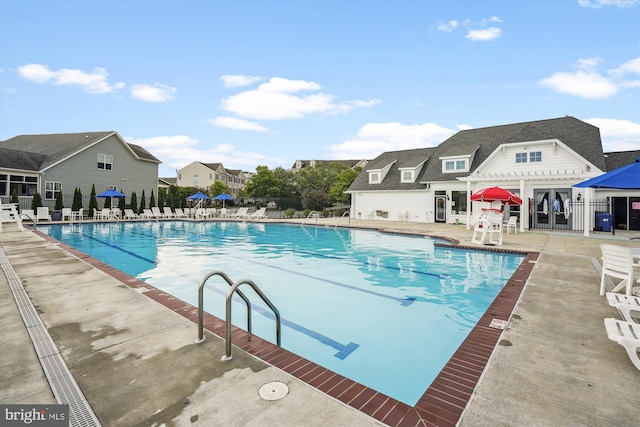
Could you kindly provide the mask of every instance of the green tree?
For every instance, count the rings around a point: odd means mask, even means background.
[[[126,197],[120,197],[118,201],[118,208],[122,211],[125,209],[126,205]]]
[[[360,172],[361,168],[352,169],[348,168],[337,174],[335,179],[329,190],[329,194],[331,198],[344,204],[350,204],[350,195],[344,193],[350,186],[356,178]]]
[[[150,197],[149,207],[155,207],[156,205],[154,194],[154,191],[152,190]]]
[[[18,192],[14,189],[12,192],[10,200],[10,203],[19,205],[17,207],[18,211],[20,211],[19,199],[17,193]]]
[[[90,214],[93,218],[94,212],[94,211],[98,209],[98,205],[97,201],[96,196],[95,184],[92,184],[92,187],[90,195],[89,206],[88,208],[90,212]]]
[[[42,198],[39,192],[37,192],[33,195],[32,199],[31,208],[35,213],[37,209],[37,208],[43,206]]]
[[[269,170],[267,166],[258,166],[256,169],[256,174],[245,185],[243,194],[248,197],[261,198],[278,197],[281,192],[282,184],[276,177],[273,172],[274,171]]]
[[[142,213],[146,206],[145,203],[145,190],[143,189],[142,191],[140,204],[140,208],[138,213]]]
[[[137,196],[135,191],[134,190],[131,194],[130,204],[130,208],[131,208],[133,212],[137,212]]]
[[[228,185],[219,180],[215,180],[213,184],[211,185],[209,190],[212,197],[214,197],[224,192],[228,193],[229,191]]]
[[[56,196],[54,209],[57,210],[61,210],[65,207],[64,206],[62,191],[59,191]]]
[[[346,165],[335,163],[328,166],[321,164],[311,167],[305,168],[296,173],[296,183],[299,192],[302,198],[302,204],[304,209],[319,210],[331,204],[331,198],[329,191],[337,176],[347,168]]]
[[[72,210],[74,211],[78,211],[83,207],[82,198],[82,194],[80,188],[76,187],[74,191],[74,193],[72,205]]]

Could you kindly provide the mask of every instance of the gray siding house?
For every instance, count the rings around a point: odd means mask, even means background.
[[[152,191],[157,198],[158,178],[158,166],[161,162],[141,146],[128,143],[115,131],[35,135],[21,135],[0,142],[0,197],[3,203],[7,203],[14,190],[19,195],[21,207],[29,207],[32,195],[37,192],[41,194],[44,205],[53,208],[57,194],[62,191],[66,205],[70,205],[75,188],[79,187],[86,201],[94,184],[97,195],[111,187],[126,194],[128,202],[131,193],[135,191],[139,199],[144,189],[148,204]]]

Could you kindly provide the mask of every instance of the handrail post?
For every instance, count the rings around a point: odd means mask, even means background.
[[[221,277],[232,287],[233,283],[229,277],[223,271],[211,271],[204,276],[200,283],[198,290],[198,337],[194,343],[199,344],[205,341],[204,332],[204,300],[203,295],[205,283],[211,276],[217,275]],[[248,332],[251,333],[251,304],[248,298],[240,291],[238,291],[238,295],[243,299],[247,307],[247,319],[248,323],[247,328]]]
[[[231,350],[232,344],[231,303],[232,297],[234,292],[240,292],[237,288],[244,283],[249,284],[262,300],[267,304],[274,314],[276,319],[276,335],[277,345],[281,347],[281,322],[280,313],[270,300],[264,294],[252,280],[242,280],[234,283],[231,287],[228,292],[226,300],[226,330],[225,339],[226,343],[225,348],[225,355],[222,356],[221,361],[228,361],[232,360]]]

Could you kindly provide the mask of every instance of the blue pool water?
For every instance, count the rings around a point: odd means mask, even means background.
[[[213,270],[223,270],[233,281],[248,279],[256,283],[280,311],[282,318],[282,347],[413,407],[524,259],[518,255],[435,247],[433,239],[398,235],[366,230],[242,222],[167,222],[123,223],[38,226],[39,230],[135,277],[196,306],[198,284],[205,274]],[[254,307],[252,332],[272,342],[276,342],[274,317],[248,285],[240,288],[249,297]],[[223,319],[228,285],[217,276],[206,282],[204,310]],[[233,304],[233,324],[246,330],[246,308],[240,299]]]

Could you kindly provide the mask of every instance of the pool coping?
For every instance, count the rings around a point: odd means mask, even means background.
[[[513,250],[494,247],[480,247],[461,245],[459,241],[447,237],[431,235],[427,233],[405,232],[386,229],[376,229],[380,232],[427,237],[445,240],[451,244],[435,243],[438,247],[479,251],[518,254],[526,257],[466,338],[414,406],[406,404],[345,377],[234,326],[232,328],[232,344],[259,359],[284,371],[330,396],[390,426],[454,426],[458,423],[476,388],[493,352],[504,330],[490,326],[494,319],[508,322],[540,253]],[[148,297],[198,325],[198,308],[96,259],[32,227],[36,234],[51,242],[92,266],[104,272],[129,287],[140,291]],[[205,312],[203,321],[205,329],[223,339],[226,333],[225,321]]]

